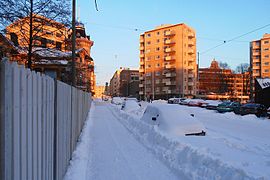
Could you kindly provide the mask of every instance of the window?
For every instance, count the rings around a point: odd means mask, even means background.
[[[157,35],[160,35],[160,32],[158,30]]]
[[[156,76],[160,76],[160,72],[158,71],[156,72],[155,73]]]
[[[265,48],[264,51],[268,51],[269,49],[270,48]]]
[[[149,56],[145,59],[149,61],[150,59],[151,61],[151,56]]]
[[[62,43],[60,42],[56,42],[56,49],[61,50]]]
[[[266,68],[265,73],[268,73],[270,71],[267,69]]]
[[[268,39],[267,41],[264,41],[264,44],[269,44],[269,43]]]
[[[151,41],[149,41],[148,40],[147,45],[150,45],[151,43]]]
[[[156,56],[155,60],[156,58],[156,60],[160,59],[160,58],[159,54],[158,56]]]
[[[147,33],[147,37],[151,37],[151,36],[150,32],[148,35]]]
[[[263,57],[268,58],[269,58],[269,55],[266,55]]]
[[[151,68],[151,65],[149,64],[148,63],[147,68]]]
[[[148,49],[144,52],[147,53],[151,52],[150,51],[150,49]]]
[[[156,67],[160,67],[160,66],[159,62],[157,65],[156,63]]]
[[[160,41],[158,38],[156,42],[159,43]]]
[[[159,51],[161,49],[158,47],[157,46],[156,51]]]
[[[265,62],[265,66],[268,66],[269,64],[269,62]]]

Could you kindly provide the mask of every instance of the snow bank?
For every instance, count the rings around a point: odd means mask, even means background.
[[[136,113],[136,110],[137,112],[140,108],[139,104],[134,100],[126,100],[125,102],[124,100],[123,109],[124,111],[130,113]]]
[[[90,138],[91,129],[93,126],[93,118],[91,118],[95,109],[95,106],[93,102],[92,103],[91,108],[86,121],[84,127],[80,136],[75,150],[72,155],[72,159],[69,166],[65,176],[63,180],[82,180],[86,179],[87,170],[89,158],[90,141],[91,142],[89,138]]]
[[[116,116],[119,120],[135,137],[139,141],[153,153],[162,161],[183,179],[231,179],[229,180],[238,179],[254,179],[254,177],[246,172],[242,169],[235,166],[233,164],[227,163],[221,159],[210,154],[207,146],[199,147],[193,146],[192,142],[193,143],[198,144],[208,136],[202,137],[183,137],[173,138],[168,136],[161,131],[155,126],[146,123],[136,117],[129,114],[125,112],[120,110],[114,106],[111,106],[112,113]],[[212,142],[207,140],[204,142]]]

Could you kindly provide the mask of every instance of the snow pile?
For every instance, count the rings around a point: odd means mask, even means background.
[[[121,105],[123,102],[124,101],[120,98],[122,97],[113,97],[111,103],[118,105]]]
[[[158,105],[152,104],[153,105],[148,105],[143,116],[141,120],[149,124],[153,125],[157,125],[159,130],[170,135],[178,137],[179,135],[182,136],[193,133],[201,133],[202,131],[206,132],[205,127],[196,118],[192,116],[194,114],[190,114],[186,112],[178,105],[168,105],[162,104]]]
[[[86,179],[87,170],[89,158],[90,140],[90,135],[93,124],[92,118],[95,107],[94,103],[92,103],[90,112],[89,113],[83,129],[78,141],[76,148],[72,155],[72,159],[69,166],[66,174],[64,178],[64,180],[69,180],[82,179],[82,180]]]
[[[135,116],[131,115],[112,106],[111,107],[112,112],[119,120],[135,137],[139,141],[152,152],[162,161],[184,179],[252,179],[259,178],[266,179],[270,178],[270,156],[269,131],[270,129],[269,122],[265,121],[262,123],[252,115],[243,117],[228,113],[224,116],[213,111],[209,111],[201,108],[181,106],[188,113],[194,113],[195,117],[205,124],[207,131],[207,135],[198,137],[193,136],[185,137],[187,136],[172,137],[162,131],[156,126],[146,123]],[[257,133],[256,128],[261,132]]]
[[[158,100],[153,100],[152,103],[156,103],[167,104],[167,101],[165,100],[160,99]]]
[[[136,110],[137,112],[140,108],[139,104],[137,102],[133,100],[126,100],[125,102],[124,100],[123,109],[123,110],[129,113],[136,113]]]

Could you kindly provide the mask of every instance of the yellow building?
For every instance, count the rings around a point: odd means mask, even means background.
[[[96,86],[95,89],[95,97],[100,98],[102,98],[103,94],[104,96],[105,86]]]
[[[158,99],[160,98],[165,99],[171,97],[180,97],[195,96],[197,92],[197,74],[196,51],[196,42],[195,31],[190,27],[182,23],[183,24],[167,25],[162,25],[152,30],[146,32],[140,35],[140,83],[139,85],[140,89],[139,93],[141,99]]]
[[[35,14],[33,20],[33,46],[42,47],[55,48],[63,51],[66,50],[66,46],[67,46],[66,40],[68,36],[68,28],[65,27],[65,25],[47,18],[42,16],[38,15]],[[16,46],[24,47],[28,47],[29,41],[29,17],[25,17],[20,19],[19,19],[13,23],[6,27],[7,32],[6,34],[7,38],[11,40]]]
[[[270,34],[264,34],[262,38],[263,39],[252,41],[250,44],[250,57],[251,75],[251,99],[253,99],[255,82],[255,78],[270,78]]]

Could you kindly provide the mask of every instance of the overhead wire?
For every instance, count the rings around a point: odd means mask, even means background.
[[[223,45],[230,42],[235,41],[235,40],[247,35],[257,31],[265,28],[269,26],[270,26],[270,24],[267,24],[263,26],[255,29],[248,32],[232,38],[228,40],[225,40],[221,43],[202,52],[199,54],[204,54]]]

